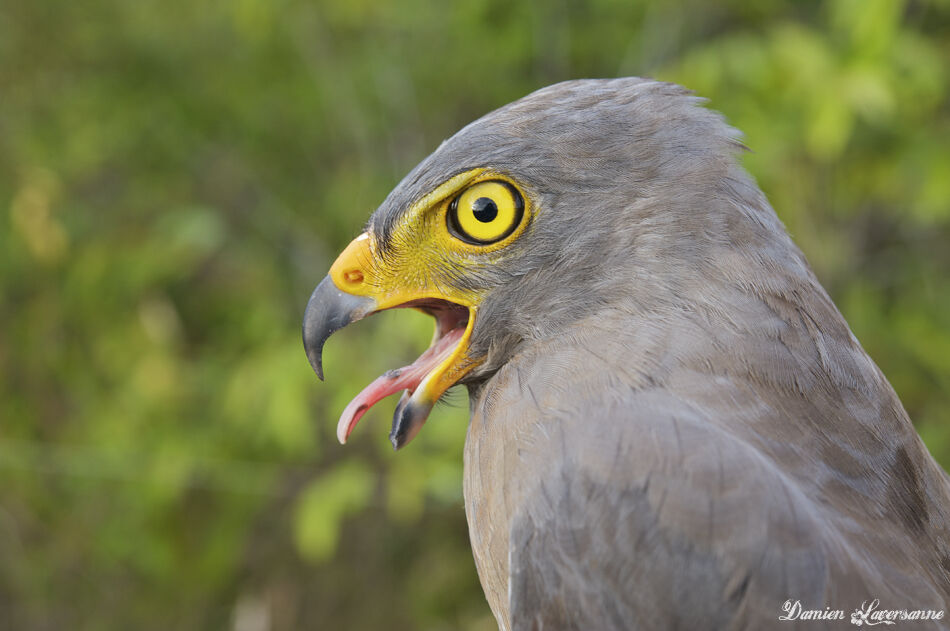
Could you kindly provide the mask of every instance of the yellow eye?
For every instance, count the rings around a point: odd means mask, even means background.
[[[524,201],[517,189],[505,182],[492,180],[477,183],[467,189],[452,201],[448,210],[448,226],[453,235],[469,243],[480,245],[489,244],[500,240],[511,234],[521,222],[524,212]]]

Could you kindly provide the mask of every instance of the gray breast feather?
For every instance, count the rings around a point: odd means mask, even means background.
[[[475,406],[467,455],[466,495],[473,545],[482,580],[504,629],[762,628],[776,623],[785,599],[800,600],[808,607],[852,609],[875,597],[892,607],[946,609],[950,595],[945,546],[947,483],[905,418],[870,418],[903,410],[872,399],[893,397],[891,390],[848,390],[849,404],[820,386],[804,394],[757,375],[689,361],[690,352],[680,354],[675,371],[645,366],[657,379],[638,379],[636,367],[617,368],[637,347],[634,342],[618,345],[588,327],[538,345],[512,359],[482,391]],[[701,340],[690,339],[696,357],[708,356]],[[498,567],[502,547],[510,565]],[[678,345],[663,339],[667,353]],[[662,365],[664,352],[653,358]]]
[[[553,470],[545,471],[513,518],[511,535],[510,602],[513,628],[601,629],[728,628],[738,621],[775,621],[781,603],[792,595],[806,602],[823,602],[829,574],[828,558],[840,544],[821,522],[810,501],[752,448],[719,432],[680,406],[664,405],[662,396],[646,395],[635,404],[643,421],[630,422],[614,447],[590,467],[575,459],[550,458]],[[631,411],[616,404],[590,422],[612,422]]]

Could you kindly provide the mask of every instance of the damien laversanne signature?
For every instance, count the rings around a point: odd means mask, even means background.
[[[920,609],[881,609],[878,598],[864,602],[851,613],[850,620],[851,624],[858,626],[894,625],[896,621],[909,621],[942,620],[946,613],[942,610]],[[845,610],[833,609],[829,606],[822,609],[811,609],[804,607],[799,600],[787,600],[782,606],[783,614],[777,617],[782,621],[808,620],[821,621],[846,620]]]

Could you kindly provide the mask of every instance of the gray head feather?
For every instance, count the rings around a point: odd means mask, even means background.
[[[709,292],[709,287],[727,283],[738,289],[769,276],[785,290],[802,283],[821,292],[802,257],[751,178],[735,163],[742,148],[737,131],[727,125],[719,114],[700,106],[703,100],[676,85],[635,78],[570,81],[547,87],[493,112],[463,128],[409,173],[371,218],[368,226],[385,251],[394,224],[412,203],[455,174],[483,166],[510,176],[525,187],[539,211],[524,235],[505,250],[502,260],[476,269],[468,276],[450,281],[465,286],[491,289],[481,306],[470,348],[474,356],[487,356],[489,360],[465,379],[468,384],[479,383],[499,368],[523,342],[558,334],[568,325],[606,308],[662,313],[703,304],[714,310],[725,294]]]

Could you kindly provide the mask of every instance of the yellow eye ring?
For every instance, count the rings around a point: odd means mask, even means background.
[[[476,245],[487,245],[501,240],[510,235],[520,224],[524,215],[524,201],[519,191],[514,187],[506,182],[498,180],[490,180],[475,183],[453,199],[449,206],[447,215],[449,231],[456,237],[468,243]]]

